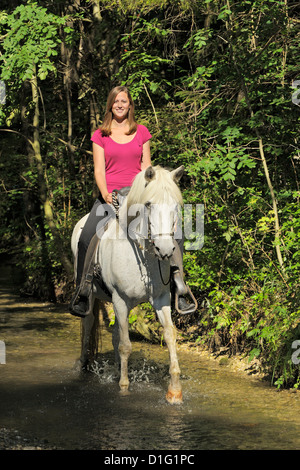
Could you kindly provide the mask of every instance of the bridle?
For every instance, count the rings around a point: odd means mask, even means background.
[[[164,232],[152,233],[151,226],[151,221],[148,216],[147,219],[147,230],[144,229],[144,232],[147,232],[147,234],[143,233],[143,231],[138,231],[131,228],[130,225],[127,228],[127,233],[131,239],[135,240],[133,241],[138,241],[138,239],[141,239],[149,242],[150,244],[155,245],[155,244],[154,240],[161,237],[167,237],[174,238],[176,229],[177,221],[177,217],[175,218],[174,219],[172,227],[170,231],[168,232]],[[144,206],[148,209],[150,209],[151,205],[151,203],[146,203]]]
[[[149,248],[141,246],[140,240],[148,241],[149,246],[153,247],[155,244],[155,239],[161,237],[167,237],[174,238],[175,234],[178,217],[175,217],[173,222],[172,229],[168,232],[161,232],[153,234],[151,228],[151,222],[148,216],[152,203],[148,202],[143,206],[148,209],[147,220],[147,234],[142,233],[142,230],[138,231],[131,228],[129,223],[127,227],[127,236],[131,238],[138,246],[141,250],[145,250],[149,251]],[[119,219],[119,215],[120,205],[117,191],[112,191],[112,206],[116,216],[116,219]],[[161,262],[158,257],[158,264],[160,276],[162,283],[166,286],[170,283],[171,279],[171,268],[168,281],[164,281],[161,269]]]

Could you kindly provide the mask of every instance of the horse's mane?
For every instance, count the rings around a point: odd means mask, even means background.
[[[167,204],[172,201],[182,205],[183,203],[181,192],[179,188],[173,179],[171,172],[159,166],[153,167],[154,175],[150,181],[145,180],[145,174],[146,170],[141,171],[135,178],[127,198],[127,208],[134,204],[144,204],[149,201],[154,204]]]

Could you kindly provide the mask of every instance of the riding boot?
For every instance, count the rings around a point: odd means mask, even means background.
[[[185,284],[184,279],[183,267],[182,258],[182,254],[179,245],[175,240],[175,249],[172,256],[170,260],[171,270],[173,278],[174,283],[176,288],[175,291],[175,307],[178,313],[185,314],[189,314],[194,312],[197,308],[197,303],[189,287]],[[190,296],[192,300],[192,303],[190,303],[186,300],[185,296]]]
[[[88,315],[89,311],[89,297],[92,289],[92,285],[95,262],[95,256],[96,250],[98,246],[99,240],[99,234],[96,233],[91,240],[88,247],[85,259],[81,282],[77,279],[77,287],[74,295],[71,301],[69,306],[69,310],[72,315],[81,317],[83,318]]]

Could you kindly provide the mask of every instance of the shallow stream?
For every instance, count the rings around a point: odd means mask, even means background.
[[[169,405],[165,400],[168,381],[168,352],[165,346],[133,341],[133,351],[130,361],[130,395],[120,397],[118,390],[118,373],[113,364],[111,334],[104,329],[101,334],[101,357],[92,374],[82,374],[73,367],[80,352],[80,320],[69,315],[66,307],[21,299],[18,293],[12,265],[1,266],[0,283],[0,341],[4,341],[6,352],[6,364],[0,364],[0,438],[5,430],[26,448],[120,450],[282,450],[300,450],[300,393],[287,391],[280,392],[257,379],[223,365],[198,353],[179,346],[179,360],[181,368],[184,402],[178,406]],[[2,438],[2,448],[10,448],[9,440]]]

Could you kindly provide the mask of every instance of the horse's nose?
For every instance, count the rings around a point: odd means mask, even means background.
[[[157,255],[162,259],[167,259],[171,257],[175,249],[175,246],[172,239],[170,237],[170,240],[160,239],[162,240],[157,239],[155,242],[155,249],[156,247]]]

